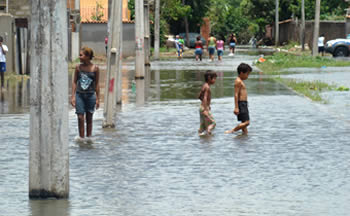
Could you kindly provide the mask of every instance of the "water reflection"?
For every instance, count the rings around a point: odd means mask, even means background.
[[[206,70],[181,70],[177,69],[173,70],[152,70],[148,67],[145,72],[145,78],[141,80],[134,80],[134,70],[128,70],[124,68],[122,72],[121,82],[122,88],[121,94],[122,104],[136,103],[138,105],[142,105],[146,102],[172,100],[197,99],[197,95],[200,88],[204,81],[204,75]],[[0,114],[6,114],[26,113],[29,111],[30,91],[30,79],[21,79],[7,82],[7,91],[0,92]],[[249,93],[262,94],[293,94],[283,86],[275,82],[271,79],[260,72],[253,72],[247,83]],[[235,71],[215,70],[218,75],[216,83],[212,87],[213,98],[232,97],[234,90],[234,80],[237,75]],[[103,105],[104,82],[101,82],[101,97]],[[106,72],[102,70],[102,75]]]
[[[44,216],[48,215],[53,216],[70,216],[70,204],[69,200],[29,200],[31,215],[34,216]]]
[[[6,80],[5,85],[5,91],[2,90],[0,93],[0,114],[10,114],[25,113],[29,111],[30,94],[30,90],[29,88],[30,84],[30,80],[23,76],[20,76],[18,79],[16,78]]]

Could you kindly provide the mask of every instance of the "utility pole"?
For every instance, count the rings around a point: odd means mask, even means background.
[[[78,13],[79,11],[79,17],[80,15],[80,0],[75,0],[75,9]],[[79,22],[75,22],[76,27],[75,28],[75,32],[79,32],[80,34],[80,16],[79,18]]]
[[[81,27],[80,23],[81,19],[80,8],[80,0],[75,0],[74,3],[74,10],[71,11],[71,15],[73,15],[74,19],[75,31],[73,32],[69,31],[70,34],[71,32],[71,59],[72,61],[76,60],[79,56],[81,40],[80,39],[80,33]],[[69,28],[72,26],[68,22]]]
[[[305,49],[305,0],[302,0],[302,6],[301,8],[302,12],[301,10],[302,18],[301,33],[301,39],[302,51],[306,50]]]
[[[69,194],[69,166],[68,123],[68,64],[67,60],[68,56],[67,19],[67,0],[32,0],[30,30],[31,28],[31,41],[33,45],[31,48],[31,59],[30,63],[31,69],[30,108],[30,136],[29,159],[29,198],[68,198]]]
[[[160,0],[155,0],[155,17],[154,34],[155,35],[154,42],[154,57],[157,61],[159,58],[160,39],[160,21]]]
[[[275,7],[276,5],[275,10],[275,46],[278,46],[279,44],[279,0],[276,0]]]
[[[136,50],[135,73],[135,79],[144,79],[145,73],[145,58],[144,39],[144,32],[145,34],[144,27],[144,8],[143,3],[144,5],[144,0],[135,0],[135,30]]]
[[[145,51],[145,66],[148,67],[150,66],[150,27],[149,10],[149,2],[148,0],[144,0],[144,27],[145,33],[144,37]]]
[[[121,90],[121,67],[122,35],[122,0],[116,0],[112,2],[111,18],[110,22],[111,34],[109,34],[109,41],[107,69],[106,87],[105,94],[104,117],[103,128],[114,128],[115,126],[114,120],[115,114],[115,107],[119,99],[117,95]]]
[[[9,4],[8,0],[6,0],[6,13],[10,12],[9,11]]]
[[[186,45],[188,48],[190,44],[189,43],[189,25],[187,15],[184,17],[185,28],[186,36]],[[185,5],[185,0],[182,0],[182,3],[184,7]]]
[[[321,0],[316,0],[315,15],[314,28],[313,43],[312,54],[313,56],[317,56],[318,54],[318,39],[319,35],[320,17],[320,10]]]

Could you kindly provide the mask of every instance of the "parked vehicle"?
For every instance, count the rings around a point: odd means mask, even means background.
[[[328,41],[327,42],[325,46],[325,51],[332,54],[334,58],[335,57],[342,57],[349,56],[350,52],[350,39],[337,39]]]
[[[189,48],[194,48],[195,46],[196,39],[199,34],[200,36],[200,33],[195,33],[191,32],[193,33],[189,33]],[[185,46],[187,46],[186,33],[180,33],[179,35],[181,38],[182,36],[185,42]],[[201,40],[202,40],[204,46],[206,44],[206,40],[201,36]]]

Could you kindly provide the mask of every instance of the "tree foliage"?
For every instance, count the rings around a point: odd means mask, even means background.
[[[96,21],[101,21],[104,15],[103,10],[104,9],[101,3],[97,1],[96,0],[96,5],[95,12],[91,14],[91,20]]]
[[[185,32],[184,20],[187,16],[190,32],[199,32],[204,17],[209,17],[212,32],[217,36],[227,37],[227,35],[233,32],[237,34],[239,41],[248,41],[253,36],[260,38],[264,35],[266,25],[275,23],[275,0],[160,0],[161,22],[161,31],[164,35],[168,33],[175,34]],[[345,20],[345,10],[350,5],[343,0],[337,0],[327,1],[321,1],[321,20]],[[281,21],[293,18],[301,18],[301,4],[302,0],[279,0],[279,17]],[[305,11],[306,19],[310,20],[314,19],[315,11],[315,0],[305,0]],[[129,0],[129,6],[133,18],[134,16],[134,0]]]

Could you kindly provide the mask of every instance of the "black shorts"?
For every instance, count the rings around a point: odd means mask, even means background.
[[[250,120],[249,117],[248,102],[246,101],[239,101],[238,104],[239,109],[239,113],[237,117],[238,121],[245,122]]]
[[[319,53],[323,53],[325,50],[323,46],[322,47],[318,47],[318,51]]]

